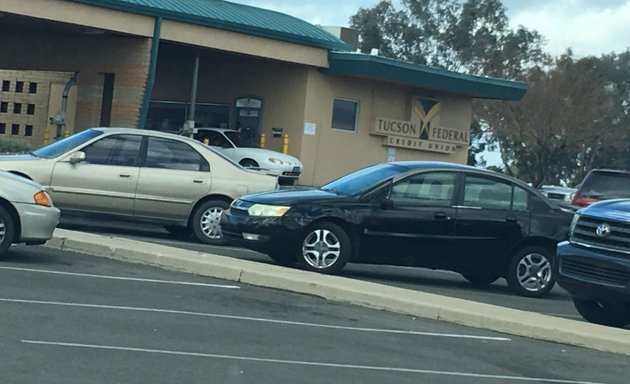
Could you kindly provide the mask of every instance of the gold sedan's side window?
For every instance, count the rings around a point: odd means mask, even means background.
[[[183,142],[169,139],[150,137],[148,142],[147,155],[145,166],[151,168],[156,168],[195,171],[209,171],[209,164],[193,147]]]
[[[94,164],[118,166],[129,166],[134,167],[138,165],[142,137],[138,135],[112,135],[103,138],[87,146],[82,149],[86,156],[85,161],[90,164]]]

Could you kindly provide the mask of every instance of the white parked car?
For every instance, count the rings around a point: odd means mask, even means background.
[[[280,184],[295,184],[299,178],[303,170],[303,166],[299,159],[292,156],[278,152],[258,147],[257,143],[246,140],[239,131],[217,128],[197,128],[194,138],[202,142],[207,141],[208,145],[230,158],[244,167],[248,167],[257,168],[267,173],[279,177]]]
[[[31,245],[42,244],[51,238],[60,218],[60,211],[54,207],[49,196],[42,186],[25,178],[8,173],[0,171],[0,257],[5,254],[12,243],[25,243]]]

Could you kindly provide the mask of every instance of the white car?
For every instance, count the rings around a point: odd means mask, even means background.
[[[194,138],[202,142],[205,142],[216,150],[230,158],[244,167],[249,167],[256,168],[274,176],[278,176],[281,184],[295,184],[299,178],[303,170],[303,164],[296,158],[289,155],[274,151],[257,147],[257,143],[246,140],[239,131],[217,128],[196,128],[196,132]]]
[[[60,211],[54,207],[49,196],[42,186],[25,178],[5,172],[0,171],[0,257],[5,254],[11,244],[16,243],[26,243],[30,245],[42,244],[51,238],[60,218]]]

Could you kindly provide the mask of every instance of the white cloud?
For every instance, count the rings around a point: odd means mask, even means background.
[[[538,31],[548,39],[547,51],[555,55],[563,53],[570,46],[578,56],[591,55],[596,55],[613,52],[620,52],[630,47],[630,0],[616,7],[598,8],[591,8],[584,6],[585,2],[568,0],[549,2],[536,9],[521,10],[512,15],[511,24],[515,26],[522,25]]]

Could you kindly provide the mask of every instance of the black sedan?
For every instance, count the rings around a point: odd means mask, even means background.
[[[566,239],[572,215],[556,206],[534,189],[516,179],[493,172],[456,164],[433,162],[392,162],[368,167],[344,176],[319,189],[277,191],[246,196],[233,202],[222,218],[222,230],[227,237],[245,244],[249,248],[265,253],[282,265],[298,264],[305,269],[325,273],[337,273],[349,262],[410,266],[457,271],[474,284],[490,284],[503,276],[512,289],[522,296],[539,297],[550,291],[556,281],[552,267],[557,243]]]

